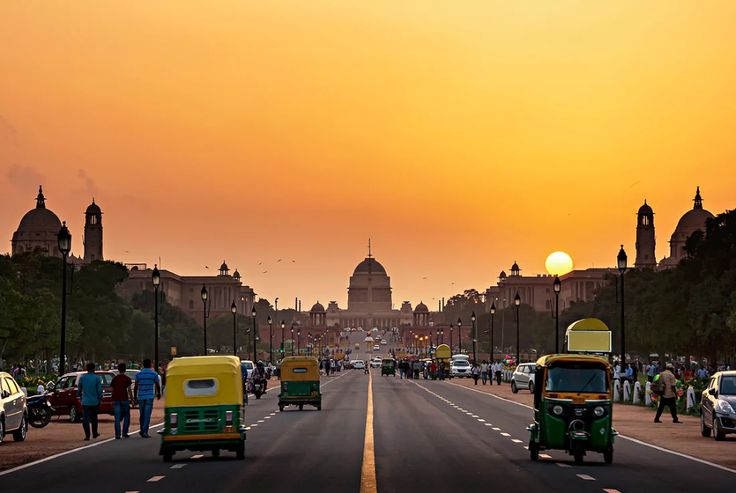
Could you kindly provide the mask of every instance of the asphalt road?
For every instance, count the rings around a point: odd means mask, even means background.
[[[538,462],[531,462],[526,448],[528,435],[525,429],[532,413],[521,405],[445,382],[380,377],[379,370],[372,371],[376,487],[379,493],[433,491],[472,492],[481,491],[682,492],[726,491],[732,489],[735,474],[622,439],[616,442],[614,465],[605,465],[600,454],[587,455],[585,464],[577,466],[563,452],[553,451]],[[235,461],[234,454],[224,453],[216,460],[206,453],[179,452],[171,464],[164,464],[158,454],[159,438],[143,439],[135,436],[127,440],[110,441],[53,459],[0,477],[0,491],[5,492],[185,492],[193,491],[320,492],[359,492],[364,451],[367,408],[368,376],[357,369],[323,377],[323,409],[319,412],[313,409],[277,411],[276,389],[257,401],[252,398],[245,417],[250,427],[246,440],[246,461]]]

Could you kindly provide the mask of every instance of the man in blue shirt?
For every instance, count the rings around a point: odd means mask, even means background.
[[[151,368],[152,364],[150,359],[143,360],[143,369],[135,376],[135,394],[139,404],[140,418],[140,436],[144,438],[150,438],[149,432],[148,434],[153,405],[154,395],[157,399],[161,399],[161,381],[159,375]]]
[[[90,440],[90,423],[93,438],[99,437],[98,428],[98,415],[99,407],[102,397],[102,386],[101,377],[95,373],[95,363],[91,362],[86,365],[87,373],[80,376],[78,386],[78,395],[81,399],[81,403],[83,408],[83,427],[85,435],[84,441]]]

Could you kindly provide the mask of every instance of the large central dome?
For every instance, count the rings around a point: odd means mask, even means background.
[[[387,273],[385,269],[375,258],[371,257],[367,257],[361,262],[357,266],[354,271],[353,275],[366,274],[381,274],[386,275]]]
[[[392,305],[390,279],[384,267],[369,252],[368,256],[357,265],[349,281],[348,296],[348,310],[369,314],[391,311]]]
[[[46,208],[45,197],[40,186],[36,202],[36,207],[27,212],[22,218],[17,229],[12,238],[12,254],[14,255],[39,249],[48,255],[59,256],[57,237],[58,233],[62,226],[61,222],[55,213]]]

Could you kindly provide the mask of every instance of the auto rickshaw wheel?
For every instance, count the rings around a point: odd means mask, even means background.
[[[212,457],[214,458],[218,458],[220,455],[220,450],[217,448],[213,449],[212,450]]]
[[[537,461],[539,458],[539,453],[540,449],[538,444],[532,439],[530,439],[528,448],[530,453],[530,457],[532,461]]]
[[[280,404],[279,405],[279,411],[282,412],[284,411],[284,405]]]
[[[245,458],[245,446],[244,441],[241,441],[238,446],[236,450],[236,458],[239,460],[244,460]]]
[[[303,409],[303,404],[299,404],[299,411],[302,411]]]
[[[581,441],[573,441],[572,453],[574,460],[575,464],[583,464],[583,458],[585,454],[585,444]]]
[[[607,449],[605,450],[603,454],[604,456],[604,460],[606,464],[612,464],[613,462],[613,447],[609,445]]]
[[[163,454],[163,462],[167,463],[172,462],[174,453],[174,451],[166,450],[164,450],[162,456]]]

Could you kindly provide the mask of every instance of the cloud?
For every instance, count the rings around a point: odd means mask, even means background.
[[[98,189],[93,179],[88,175],[84,169],[78,169],[78,176],[83,184],[83,191],[90,195],[94,196]]]
[[[35,167],[15,164],[10,166],[6,173],[6,178],[13,187],[22,190],[35,190],[39,185],[43,185],[45,178]]]
[[[10,144],[14,146],[18,146],[18,131],[14,125],[0,114],[0,143],[6,144]]]

